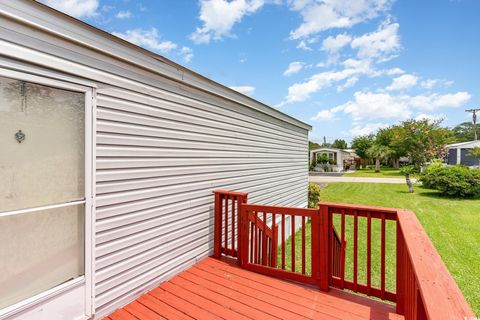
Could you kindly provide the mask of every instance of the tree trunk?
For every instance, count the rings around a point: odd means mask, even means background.
[[[399,159],[397,158],[398,159],[394,159],[394,168],[398,169],[400,166]]]
[[[375,160],[375,172],[378,172],[376,173],[380,172],[380,158],[377,157]]]
[[[414,189],[413,184],[410,178],[409,174],[407,174],[406,177],[406,183],[408,187],[409,193],[414,193]]]

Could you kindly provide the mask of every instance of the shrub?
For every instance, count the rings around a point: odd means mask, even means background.
[[[317,184],[309,182],[308,189],[308,207],[311,208],[317,208],[320,200],[320,197],[321,187]]]
[[[427,188],[438,190],[443,195],[451,197],[462,198],[480,195],[480,169],[470,169],[464,166],[444,166],[440,163],[434,163],[426,168],[421,178],[420,179],[423,185]]]

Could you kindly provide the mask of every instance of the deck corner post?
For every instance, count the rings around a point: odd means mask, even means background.
[[[245,258],[243,254],[244,246],[245,246],[244,241],[245,226],[244,225],[247,221],[244,216],[242,206],[243,204],[247,204],[248,200],[248,194],[246,193],[239,197],[237,201],[238,205],[237,210],[237,264],[241,267]]]
[[[222,233],[221,229],[222,225],[222,208],[221,204],[222,201],[220,193],[216,192],[214,192],[214,199],[215,197],[214,204],[214,252],[213,257],[218,259],[221,255],[221,239]]]
[[[329,252],[329,238],[330,240],[329,233],[330,233],[329,226],[329,213],[328,206],[320,204],[319,207],[319,228],[317,229],[319,233],[319,249],[317,253],[319,256],[319,282],[320,290],[325,291],[329,291],[329,279],[330,275],[329,260],[330,255]]]

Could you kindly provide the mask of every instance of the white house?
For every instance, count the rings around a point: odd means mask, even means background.
[[[307,205],[308,163],[308,133],[310,126],[260,102],[230,89],[171,61],[34,1],[11,0],[0,2],[0,242],[0,319],[99,319],[212,253],[213,227],[212,189],[242,190],[248,193],[252,202],[276,205],[303,207]]]
[[[480,140],[476,141],[471,141],[452,144],[446,146],[447,152],[447,156],[445,160],[447,164],[452,165],[460,164],[468,166],[480,166],[479,159],[468,156],[469,150],[475,147],[480,147]]]
[[[310,161],[312,164],[314,160],[318,160],[317,161],[316,171],[323,171],[322,165],[319,163],[321,155],[328,157],[329,161],[328,165],[332,170],[334,172],[340,172],[345,170],[348,168],[355,168],[355,159],[358,157],[353,149],[342,149],[322,147],[323,148],[319,148],[310,150]]]

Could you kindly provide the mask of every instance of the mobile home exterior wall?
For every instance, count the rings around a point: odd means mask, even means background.
[[[92,314],[97,318],[107,314],[212,253],[213,217],[212,189],[222,189],[249,191],[251,203],[305,207],[307,203],[308,161],[308,134],[309,126],[157,56],[36,3],[28,1],[8,1],[0,3],[0,68],[93,87],[94,115],[93,124],[94,150],[92,238],[86,240],[93,248],[91,267]]]

